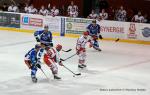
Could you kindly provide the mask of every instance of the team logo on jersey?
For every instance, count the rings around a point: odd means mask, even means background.
[[[145,37],[150,37],[150,28],[148,27],[144,27],[146,28],[142,29],[142,35]]]
[[[131,23],[129,29],[128,38],[132,39],[136,39],[137,38],[136,29],[136,25],[133,23]]]
[[[71,23],[67,23],[67,29],[72,29],[72,24]]]

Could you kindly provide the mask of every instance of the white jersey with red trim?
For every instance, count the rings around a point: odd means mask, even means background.
[[[50,48],[45,54],[45,56],[51,59],[54,59],[56,63],[60,62],[60,55],[58,51],[54,48]]]
[[[89,40],[89,38],[85,39],[87,38],[84,38],[83,34],[79,39],[78,37],[76,48],[78,50],[81,48],[85,48],[86,46],[86,44]]]

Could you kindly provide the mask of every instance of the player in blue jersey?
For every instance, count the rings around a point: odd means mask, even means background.
[[[37,31],[34,33],[34,37],[35,37],[37,42],[40,42],[41,46],[45,48],[45,47],[49,46],[47,47],[53,47],[52,37],[53,39],[52,34],[48,29],[50,28],[46,25],[44,27],[44,30]]]
[[[25,59],[24,60],[26,64],[29,68],[30,70],[31,68],[31,77],[33,82],[36,83],[37,82],[36,73],[38,68],[41,69],[41,66],[39,62],[38,64],[37,57],[37,53],[41,47],[41,46],[37,44],[38,45],[34,45],[36,46],[30,50],[25,56]]]
[[[46,25],[44,27],[44,30],[36,31],[34,34],[35,37],[37,42],[40,42],[41,46],[41,48],[38,53],[37,56],[38,56],[38,60],[40,63],[40,60],[43,54],[44,54],[45,48],[49,47],[53,47],[52,37],[53,39],[52,34],[48,29],[50,28]]]
[[[90,41],[90,47],[92,47],[97,50],[100,51],[102,50],[99,48],[98,38],[102,39],[102,36],[100,34],[100,25],[96,24],[96,20],[94,20],[93,19],[92,24],[88,25],[87,29],[89,33],[90,38],[91,36]]]

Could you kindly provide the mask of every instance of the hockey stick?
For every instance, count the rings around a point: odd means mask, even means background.
[[[40,68],[40,69],[47,79],[49,80],[48,76],[47,76],[43,70],[43,69]]]
[[[65,59],[62,59],[61,57],[61,61],[65,61],[73,57],[73,56],[78,55],[76,53],[74,54],[69,57]]]
[[[64,50],[62,49],[63,52],[69,52],[73,49]]]
[[[119,40],[121,39],[117,38],[113,40],[116,42],[121,41]],[[103,37],[99,37],[99,39],[103,40]]]
[[[75,73],[67,67],[64,65],[62,66],[72,73],[77,76],[81,75],[81,73]]]

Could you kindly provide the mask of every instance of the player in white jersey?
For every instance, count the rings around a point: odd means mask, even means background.
[[[77,55],[79,56],[79,62],[78,67],[81,68],[85,68],[86,66],[85,62],[86,58],[86,50],[85,46],[86,48],[86,43],[89,41],[88,36],[88,32],[83,32],[83,35],[79,38],[78,38],[76,46]]]
[[[51,70],[54,77],[54,79],[60,79],[62,78],[58,77],[58,68],[56,64],[57,63],[61,66],[63,66],[63,64],[62,64],[59,52],[61,51],[62,47],[63,46],[59,44],[55,47],[57,48],[48,48],[46,49],[46,53],[44,55],[44,61],[47,66],[50,67]]]

